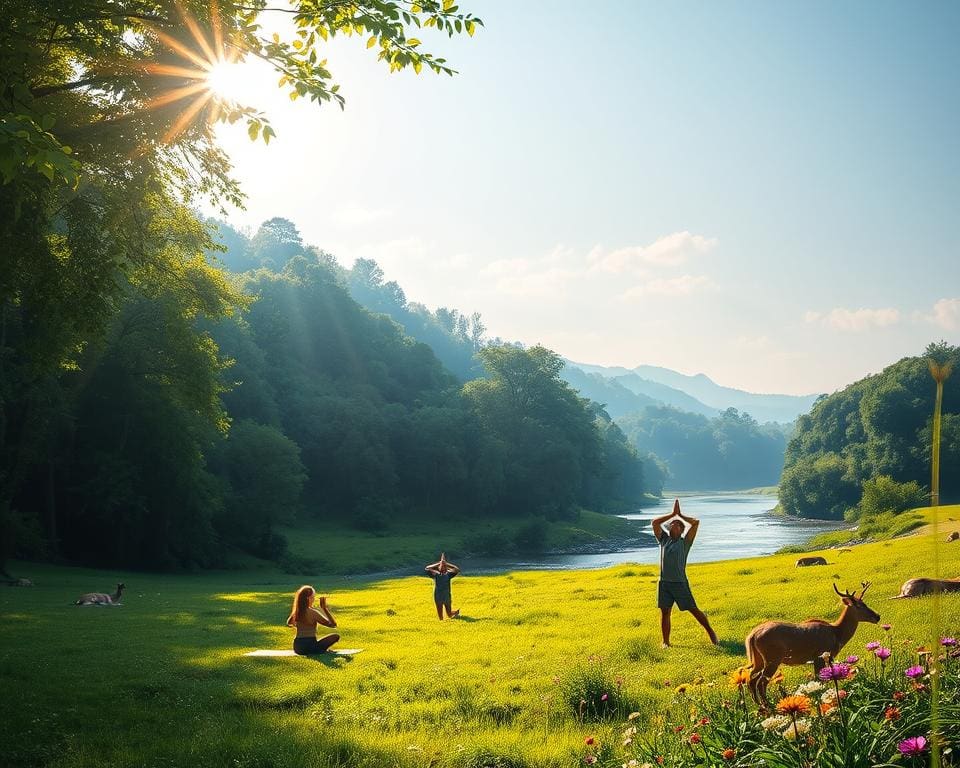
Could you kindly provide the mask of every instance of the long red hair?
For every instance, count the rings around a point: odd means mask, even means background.
[[[315,594],[315,589],[309,585],[304,585],[299,588],[294,595],[291,613],[287,621],[287,625],[297,624],[301,616],[307,612],[309,598]]]

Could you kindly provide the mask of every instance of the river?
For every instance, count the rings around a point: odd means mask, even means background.
[[[791,520],[769,514],[778,502],[776,496],[737,493],[681,495],[681,506],[684,513],[701,520],[700,530],[689,556],[689,562],[708,562],[757,556],[771,553],[786,545],[802,543],[814,535],[841,527],[838,523],[823,521],[803,521]],[[464,569],[470,572],[500,572],[506,570],[557,569],[583,569],[600,568],[623,563],[653,564],[659,561],[659,552],[648,521],[669,511],[673,503],[671,498],[662,500],[659,504],[620,516],[638,522],[638,532],[650,540],[638,546],[603,554],[546,555],[527,558],[469,558],[462,563]]]

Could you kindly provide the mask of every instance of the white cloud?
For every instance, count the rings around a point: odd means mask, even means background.
[[[960,329],[960,298],[945,298],[937,301],[934,305],[931,321],[943,329],[951,331]]]
[[[666,266],[677,266],[686,262],[691,256],[706,253],[714,249],[718,243],[717,238],[708,238],[685,231],[670,234],[660,238],[648,245],[629,246],[608,251],[598,244],[588,253],[588,261],[593,269],[614,273],[642,270],[645,265]]]
[[[804,321],[811,324],[815,323],[834,328],[838,330],[856,332],[866,331],[872,328],[882,328],[897,324],[901,318],[901,312],[894,308],[880,308],[876,309],[866,308],[853,309],[843,308],[835,308],[825,313],[814,311],[805,312]]]
[[[622,294],[623,299],[633,299],[648,296],[660,296],[675,297],[686,296],[706,290],[714,286],[705,275],[695,275],[685,274],[676,277],[668,278],[657,278],[635,285]]]

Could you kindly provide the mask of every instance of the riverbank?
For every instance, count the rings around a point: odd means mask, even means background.
[[[929,599],[887,601],[907,578],[928,574],[934,544],[945,575],[960,571],[960,548],[926,537],[864,545],[836,558],[829,569],[795,569],[790,555],[690,565],[689,574],[697,598],[719,634],[721,646],[709,647],[698,624],[684,614],[675,617],[672,649],[660,649],[655,566],[624,565],[602,570],[510,573],[457,578],[452,592],[462,620],[437,622],[429,582],[422,578],[352,580],[242,572],[176,576],[94,570],[13,563],[13,571],[34,580],[36,588],[0,588],[0,687],[17,695],[0,698],[0,750],[10,765],[43,766],[201,765],[216,768],[263,765],[311,768],[395,766],[399,768],[572,768],[583,763],[585,739],[617,749],[623,741],[621,720],[595,719],[579,710],[582,689],[613,694],[618,704],[640,713],[633,722],[642,737],[654,734],[657,714],[682,702],[674,688],[695,679],[726,688],[729,674],[745,662],[742,639],[752,626],[769,617],[834,619],[840,609],[831,583],[851,589],[866,579],[874,582],[866,599],[893,628],[888,635],[875,626],[861,626],[847,649],[857,655],[871,639],[912,647],[934,636]],[[244,658],[252,648],[288,648],[292,632],[283,625],[292,592],[303,580],[328,593],[344,646],[365,649],[352,659]],[[81,592],[109,590],[119,580],[128,586],[121,608],[75,608],[70,604]],[[943,595],[940,616],[960,617],[960,595]],[[787,689],[804,680],[804,668],[787,668]],[[602,631],[583,631],[585,617],[602,617]],[[64,645],[61,627],[69,623],[69,643]]]
[[[425,563],[434,561],[442,550],[455,562],[468,558],[506,557],[510,556],[525,557],[601,554],[643,546],[649,537],[638,522],[615,515],[582,510],[575,520],[548,521],[538,518],[480,520],[453,516],[440,520],[420,518],[406,519],[378,532],[361,531],[334,525],[328,522],[309,522],[297,527],[280,530],[288,539],[290,555],[282,564],[296,573],[325,573],[343,575],[419,572]]]
[[[918,535],[933,534],[935,529],[944,536],[955,530],[960,531],[960,505],[941,505],[936,514],[932,507],[915,508],[896,514],[890,513],[859,521],[857,525],[846,524],[841,530],[821,533],[812,537],[806,543],[780,548],[779,553],[803,553],[842,548],[860,544],[882,541]]]

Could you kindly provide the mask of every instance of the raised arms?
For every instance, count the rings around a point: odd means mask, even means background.
[[[653,532],[656,539],[659,540],[663,532],[663,524],[675,516],[680,516],[680,509],[679,500],[675,499],[673,510],[669,513],[656,518],[652,522]]]
[[[317,622],[328,627],[336,627],[337,624],[327,604],[327,600],[326,596],[320,596],[318,605],[320,607],[313,609],[317,616]]]

